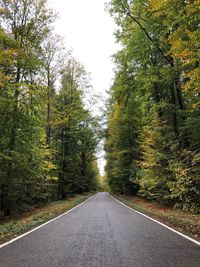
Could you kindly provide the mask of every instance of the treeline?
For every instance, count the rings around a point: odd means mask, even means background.
[[[53,33],[53,25],[56,15],[47,5],[46,0],[20,0],[16,1],[0,0],[0,133],[0,215],[3,216],[28,209],[39,203],[56,199],[64,199],[69,195],[94,190],[97,185],[98,170],[95,155],[95,150],[97,143],[97,122],[91,115],[85,104],[85,94],[91,89],[87,74],[82,66],[64,49],[61,38]]]
[[[199,14],[200,2],[193,0],[184,1],[166,0],[149,0],[139,1],[113,0],[108,6],[109,11],[114,18],[118,28],[115,35],[122,48],[114,57],[116,64],[115,78],[110,93],[109,105],[107,118],[108,126],[105,146],[107,163],[106,170],[109,183],[111,190],[139,195],[143,197],[173,205],[200,213],[200,83],[199,52],[200,36],[199,26],[200,20]]]

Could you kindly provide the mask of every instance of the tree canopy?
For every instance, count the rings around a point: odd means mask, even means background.
[[[88,78],[84,68],[74,59],[70,51],[66,51],[62,43],[62,38],[56,35],[53,30],[53,24],[56,18],[55,14],[48,6],[46,0],[20,0],[16,1],[0,0],[1,21],[0,34],[0,211],[2,216],[28,209],[38,203],[56,199],[65,199],[69,194],[80,193],[96,189],[98,172],[95,153],[98,137],[96,133],[97,122],[84,103],[85,92],[90,87]],[[58,80],[62,80],[58,87]]]
[[[199,125],[200,121],[199,90],[199,44],[200,40],[199,29],[199,1],[156,1],[152,0],[140,1],[113,0],[108,4],[107,8],[118,26],[115,36],[122,48],[114,57],[116,65],[115,79],[110,92],[109,108],[107,114],[107,139],[105,144],[107,164],[107,176],[111,189],[125,193],[134,193],[147,198],[167,203],[197,212],[200,211],[200,143]]]

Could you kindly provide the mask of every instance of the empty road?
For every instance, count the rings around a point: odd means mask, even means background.
[[[71,212],[22,238],[0,249],[0,267],[57,267],[65,267],[127,267],[169,267],[200,267],[200,246],[176,234],[162,226],[125,207],[118,202],[106,193],[99,193],[83,204]]]

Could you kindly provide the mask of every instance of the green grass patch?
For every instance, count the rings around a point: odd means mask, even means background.
[[[159,221],[175,229],[180,232],[189,236],[199,241],[200,241],[200,216],[199,214],[195,214],[181,210],[177,209],[172,209],[174,208],[164,206],[154,202],[150,202],[146,200],[136,197],[123,195],[113,194],[113,196],[128,206]]]
[[[76,206],[84,201],[92,195],[91,193],[87,193],[89,194],[77,195],[68,199],[64,201],[59,201],[53,202],[49,204],[39,208],[37,208],[31,211],[23,213],[21,216],[5,218],[1,221],[0,222],[0,243],[2,243],[9,240],[34,228],[41,224],[46,222],[51,219],[67,211]]]

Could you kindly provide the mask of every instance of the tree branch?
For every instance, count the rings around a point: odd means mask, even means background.
[[[124,10],[124,14],[128,15],[141,29],[145,34],[148,38],[154,45],[158,50],[163,57],[164,58],[166,59],[169,64],[171,64],[171,59],[165,55],[163,51],[158,44],[157,45],[154,39],[153,41],[153,39],[148,32],[142,25],[131,13],[129,5],[127,1],[128,0],[124,0],[126,4],[126,7],[125,7],[122,2],[122,6]]]

